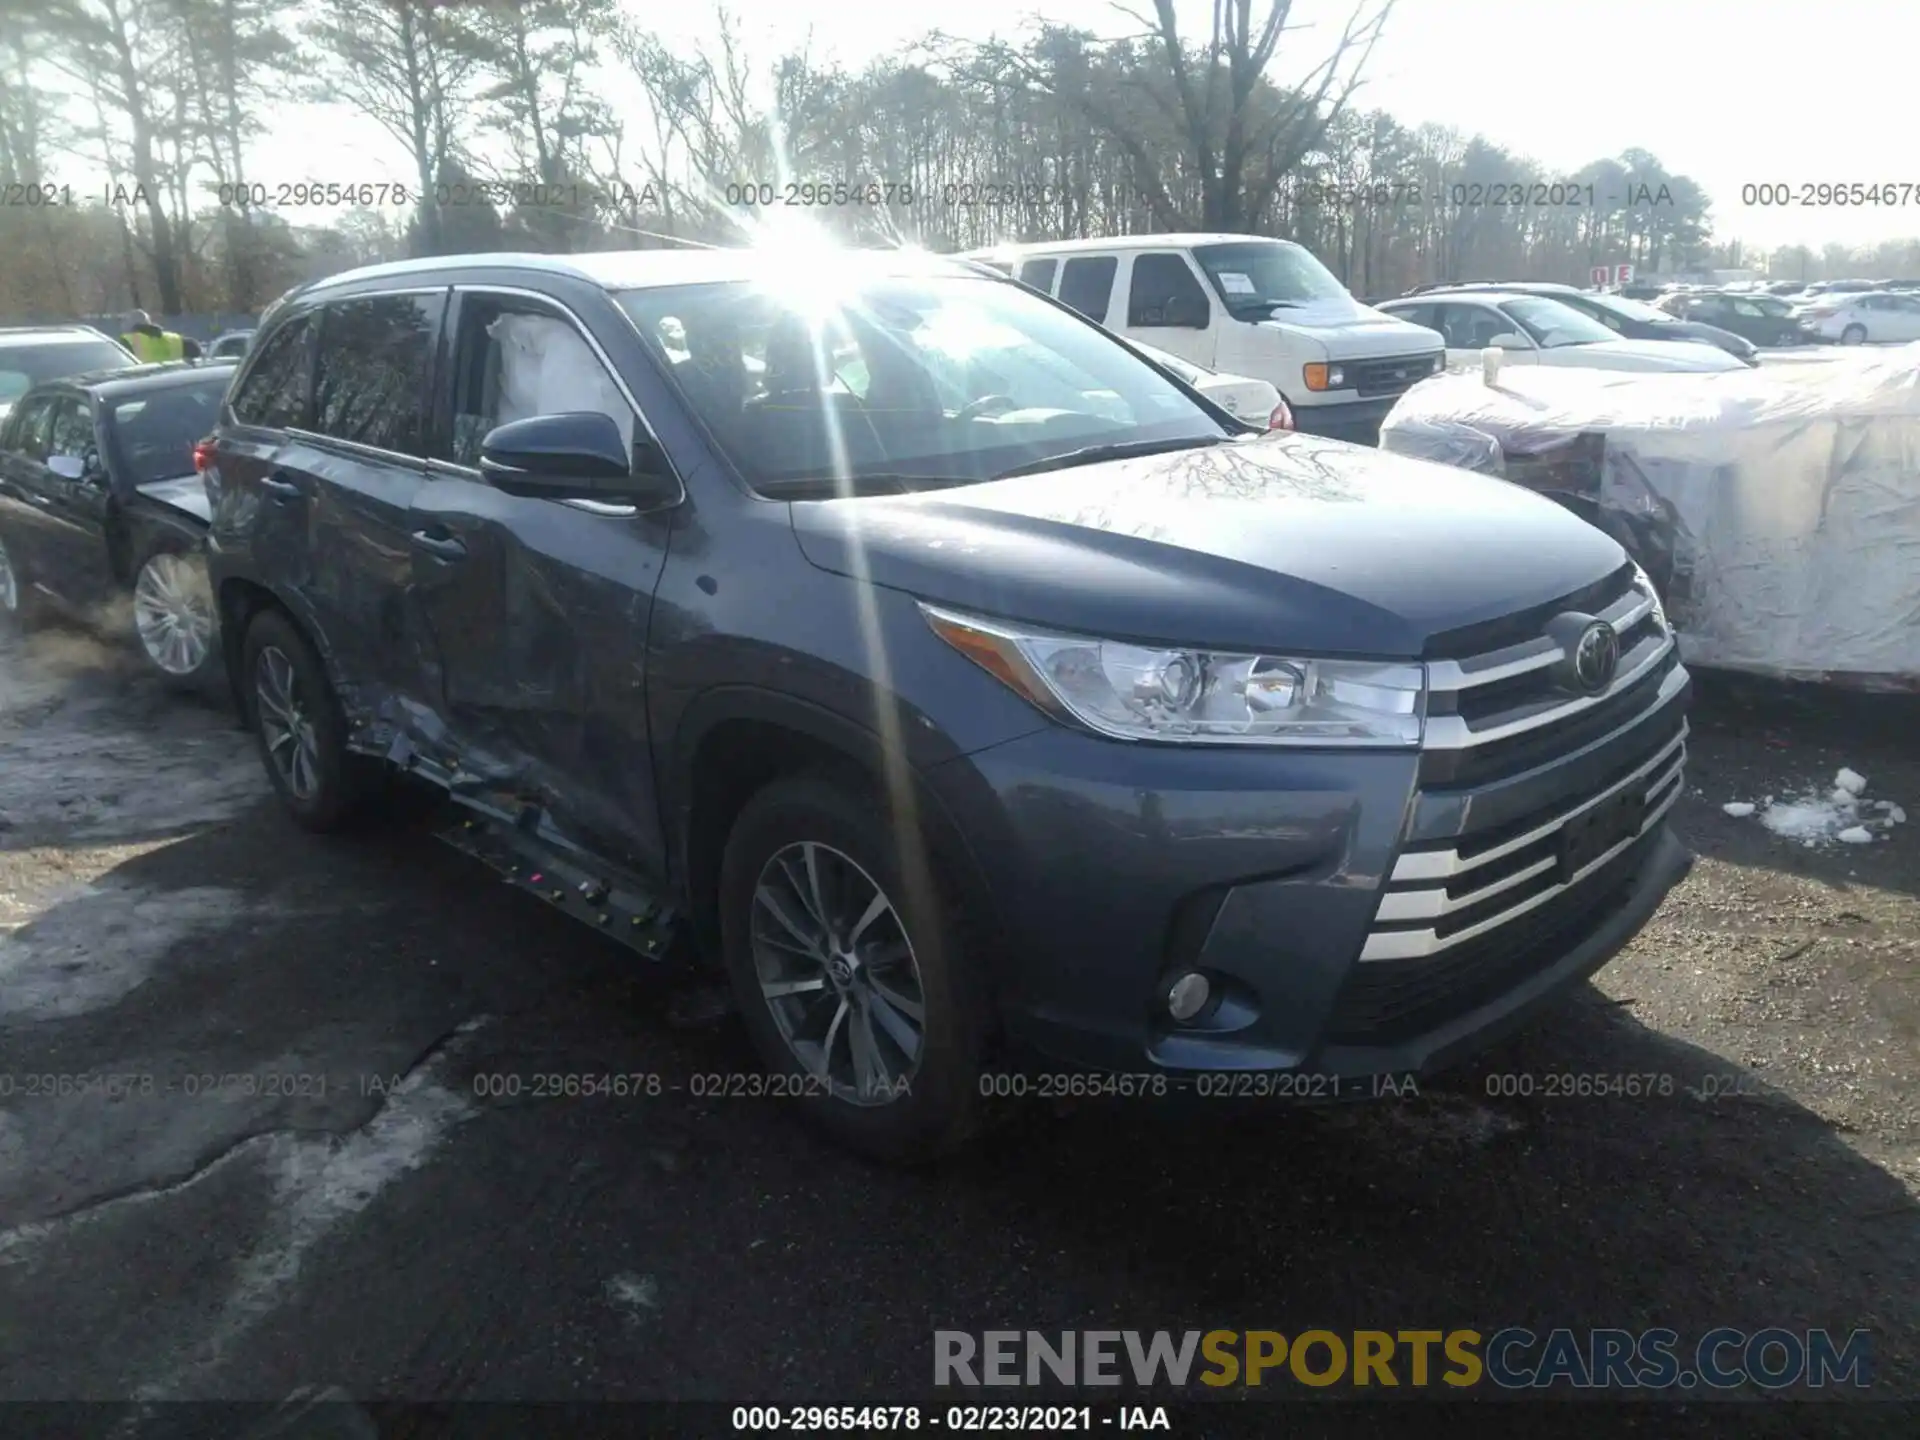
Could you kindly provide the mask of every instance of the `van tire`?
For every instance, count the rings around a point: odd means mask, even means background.
[[[930,853],[915,845],[917,880],[907,876],[886,804],[863,779],[819,771],[776,779],[750,798],[732,824],[717,881],[722,954],[739,1012],[763,1064],[808,1120],[851,1149],[884,1161],[910,1163],[930,1160],[961,1147],[977,1132],[984,1107],[980,1093],[992,1015],[977,960],[967,951],[952,894]],[[856,956],[848,980],[833,980],[827,945],[809,957],[773,944],[793,937],[776,923],[770,900],[817,933],[800,857],[816,856],[821,880],[811,891],[846,937],[852,912],[869,910],[876,890],[889,907],[837,953],[864,951],[873,972]],[[870,1053],[884,1056],[892,1098],[861,1103],[852,1093],[861,1034]],[[901,1013],[876,992],[899,1001],[917,990],[921,1010],[916,1060],[909,1065],[895,1042]],[[770,999],[762,983],[812,988],[785,1000]],[[762,976],[761,965],[793,968],[793,978]],[[811,1045],[812,1063],[803,1062],[798,1045]],[[835,1008],[846,1013],[834,1030]]]
[[[240,696],[271,784],[294,821],[309,831],[324,833],[345,829],[365,816],[381,785],[381,763],[347,749],[347,725],[323,663],[308,638],[285,613],[271,608],[257,612],[247,627],[241,653]]]

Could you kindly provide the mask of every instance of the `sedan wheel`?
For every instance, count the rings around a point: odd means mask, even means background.
[[[271,644],[259,650],[255,668],[255,705],[265,752],[289,793],[298,801],[311,801],[317,794],[320,782],[319,744],[309,706],[291,657]]]
[[[861,1106],[885,1105],[907,1089],[918,1069],[924,1044],[925,995],[914,949],[898,910],[881,885],[849,856],[823,842],[805,841],[784,846],[764,863],[754,889],[750,942],[759,987],[779,1032],[802,1069],[842,1099]]]
[[[1867,338],[1867,331],[1863,326],[1856,324],[1848,326],[1844,329],[1840,338],[1843,345],[1857,345],[1863,343]]]
[[[139,570],[134,589],[134,615],[139,641],[148,659],[166,675],[177,678],[190,678],[203,670],[212,654],[215,631],[213,598],[204,565],[192,557],[168,551],[150,556]]]

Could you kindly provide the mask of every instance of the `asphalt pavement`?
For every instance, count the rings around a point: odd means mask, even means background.
[[[71,1434],[160,1434],[178,1400],[281,1400],[307,1387],[335,1387],[367,1409],[398,1400],[932,1401],[934,1330],[1493,1327],[1866,1328],[1874,1337],[1873,1398],[1920,1400],[1920,838],[1909,825],[1868,846],[1807,846],[1722,812],[1723,802],[1826,788],[1841,764],[1920,819],[1913,700],[1706,683],[1678,828],[1701,862],[1629,951],[1541,1024],[1461,1075],[1396,1100],[1310,1109],[1278,1101],[1015,1104],[977,1150],[931,1171],[893,1172],[845,1156],[804,1130],[781,1100],[724,1094],[727,1076],[755,1071],[736,1022],[710,1015],[703,989],[665,977],[430,840],[418,815],[356,839],[305,836],[272,805],[248,740],[218,708],[169,697],[93,642],[56,632],[0,653],[0,1401],[97,1401],[112,1408],[64,1412]],[[1740,1406],[1736,1433],[1889,1435],[1912,1413],[1860,1404]],[[1726,1407],[1656,1403],[1640,1434],[1726,1424]],[[1667,1077],[1634,1095],[1547,1093],[1575,1075]],[[1361,1433],[1379,1414],[1340,1409],[1313,1433]],[[575,1094],[567,1077],[625,1077],[624,1094]]]

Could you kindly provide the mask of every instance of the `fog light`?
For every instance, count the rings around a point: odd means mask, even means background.
[[[1185,1022],[1199,1014],[1210,1000],[1210,985],[1205,976],[1197,972],[1188,972],[1175,979],[1167,993],[1167,1006],[1169,1014],[1175,1021]]]

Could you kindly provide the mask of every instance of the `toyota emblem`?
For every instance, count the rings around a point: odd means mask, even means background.
[[[1573,655],[1573,675],[1580,689],[1590,695],[1596,695],[1607,689],[1615,677],[1619,658],[1619,644],[1617,632],[1608,622],[1596,620],[1586,627],[1576,643]]]

